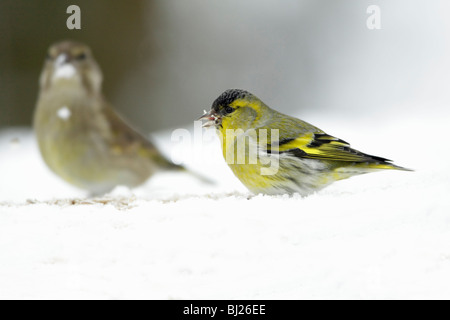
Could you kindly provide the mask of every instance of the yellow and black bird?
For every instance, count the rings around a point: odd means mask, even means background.
[[[63,41],[50,47],[40,79],[40,88],[34,120],[34,127],[41,153],[49,168],[66,181],[93,194],[104,194],[119,185],[135,187],[143,183],[154,173],[160,170],[184,170],[184,168],[174,164],[163,156],[153,144],[129,126],[112,108],[102,95],[102,73],[89,47],[84,44],[72,41]]]
[[[270,108],[257,97],[249,92],[238,89],[230,89],[221,94],[214,102],[210,111],[200,118],[206,121],[203,127],[216,127],[222,142],[223,156],[234,173],[247,188],[254,193],[271,194],[269,195],[298,193],[305,196],[323,188],[335,181],[344,179],[357,175],[385,169],[410,170],[395,165],[385,158],[369,155],[351,148],[347,142],[327,134],[318,128],[308,123],[298,119],[278,112]]]

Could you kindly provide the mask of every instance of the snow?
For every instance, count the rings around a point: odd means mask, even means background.
[[[163,132],[153,135],[157,142],[170,155],[170,149],[194,149],[201,153],[199,157],[188,158],[187,167],[218,181],[216,185],[207,185],[188,175],[166,173],[157,175],[143,186],[134,190],[119,187],[110,194],[100,198],[90,199],[84,193],[62,182],[47,169],[40,158],[32,133],[27,129],[11,128],[0,133],[0,299],[85,299],[298,299],[302,298],[415,299],[450,299],[450,175],[448,169],[449,144],[443,142],[449,119],[425,114],[398,118],[361,120],[335,119],[306,119],[332,134],[352,143],[354,147],[365,152],[394,159],[397,164],[413,168],[415,172],[380,172],[357,177],[339,182],[307,198],[298,197],[250,195],[225,165],[217,141],[203,136],[204,143],[170,142],[171,132]],[[177,150],[177,158],[189,151]]]
[[[63,120],[67,120],[70,119],[71,115],[72,115],[71,111],[67,106],[63,106],[64,107],[60,107],[62,108],[58,110],[57,114],[59,118]]]

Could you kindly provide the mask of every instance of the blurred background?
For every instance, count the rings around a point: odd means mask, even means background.
[[[218,1],[202,0],[64,1],[0,0],[0,128],[15,126],[30,126],[38,88],[38,79],[47,48],[51,43],[68,38],[85,42],[91,46],[104,74],[104,94],[121,113],[144,132],[183,126],[199,117],[222,91],[229,88],[242,88],[253,92],[268,104],[285,113],[316,117],[331,113],[347,117],[385,117],[391,114],[449,113],[450,95],[448,88],[450,69],[450,23],[448,17],[450,2],[443,0],[343,0],[339,1],[317,0],[239,0]],[[73,3],[81,7],[81,30],[67,30],[67,7]],[[369,30],[365,22],[370,15],[366,12],[368,5],[378,5],[381,10],[381,30]]]

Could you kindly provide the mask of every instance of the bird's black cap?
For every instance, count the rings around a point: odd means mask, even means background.
[[[219,111],[220,107],[225,107],[229,105],[234,101],[237,99],[241,99],[253,95],[249,92],[244,90],[238,89],[229,89],[224,92],[214,101],[212,105],[212,109],[216,111]]]

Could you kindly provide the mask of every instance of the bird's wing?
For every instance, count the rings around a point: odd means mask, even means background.
[[[380,163],[389,162],[390,160],[384,158],[368,155],[351,148],[347,142],[327,134],[323,133],[316,133],[311,132],[307,133],[303,133],[296,137],[287,139],[280,139],[278,146],[275,144],[269,146],[270,152],[288,153],[298,157],[312,159],[337,161],[352,162],[375,162]]]
[[[105,105],[103,109],[104,114],[108,120],[109,126],[110,126],[111,148],[114,153],[125,155],[129,155],[133,157],[139,156],[151,159],[156,164],[163,168],[171,169],[172,168],[178,167],[164,157],[154,145],[154,144],[127,124],[125,120],[116,113],[112,108],[107,105]]]
[[[304,121],[291,117],[280,117],[265,127],[265,129],[279,129],[279,144],[274,143],[268,144],[267,151],[271,153],[277,152],[281,154],[289,154],[301,158],[345,162],[362,163],[366,162],[371,163],[384,163],[388,164],[389,160],[384,158],[368,155],[351,148],[348,142],[327,134],[320,129]]]
[[[123,152],[127,152],[127,149],[134,149],[137,147],[144,148],[152,150],[156,150],[155,146],[148,140],[126,123],[126,121],[113,110],[109,107],[104,107],[104,114],[110,127],[110,132],[112,135],[111,143],[115,146],[113,147],[121,148]]]

